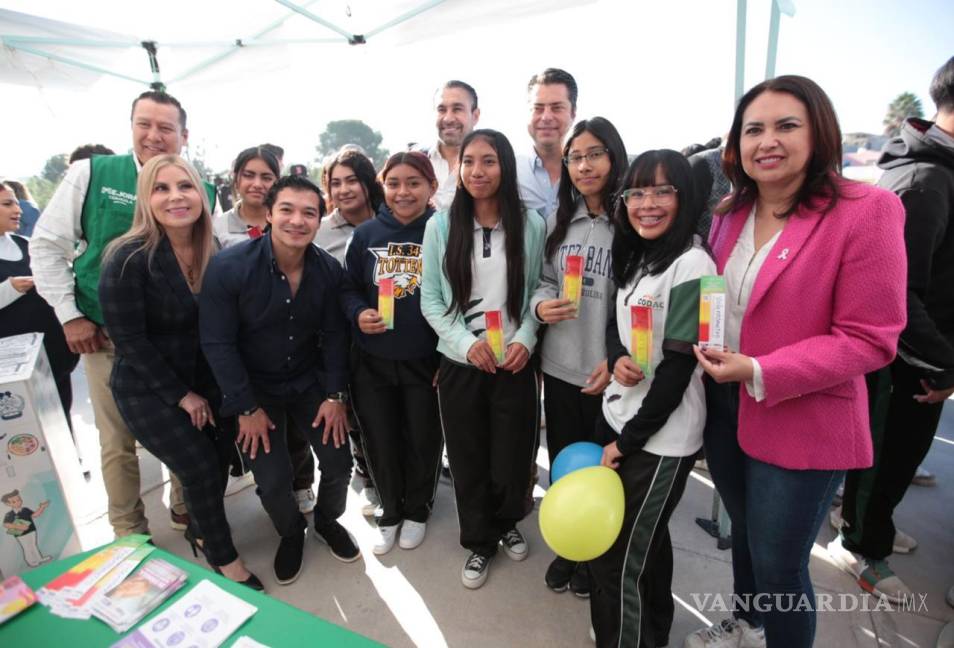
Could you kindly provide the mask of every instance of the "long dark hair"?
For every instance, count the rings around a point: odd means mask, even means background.
[[[514,151],[506,136],[496,130],[478,129],[467,135],[461,145],[458,162],[462,166],[464,156],[470,144],[479,138],[487,142],[496,152],[500,166],[501,180],[497,195],[500,221],[504,230],[507,270],[507,311],[513,321],[521,321],[524,287],[524,235],[526,212],[519,198]],[[462,314],[467,306],[473,283],[472,270],[475,208],[474,198],[460,182],[449,210],[449,231],[443,267],[452,290],[452,300],[447,310],[447,315],[456,310]]]
[[[717,207],[716,213],[725,214],[753,203],[758,195],[758,186],[744,171],[740,149],[744,114],[749,105],[759,96],[765,92],[787,93],[801,102],[806,108],[812,136],[812,154],[807,167],[805,179],[787,210],[776,216],[786,217],[792,214],[801,206],[810,208],[823,204],[823,213],[827,213],[834,207],[841,195],[842,139],[838,120],[830,99],[818,84],[808,78],[796,75],[786,75],[764,81],[750,89],[739,101],[727,139],[723,156],[723,170],[733,187],[730,197]]]
[[[233,193],[237,197],[237,190],[240,176],[249,162],[256,159],[261,159],[274,175],[276,182],[281,176],[280,166],[277,159],[271,151],[261,146],[246,148],[240,152],[233,163],[232,174],[233,172]]]
[[[334,168],[339,165],[345,166],[351,169],[364,189],[368,206],[372,214],[376,213],[381,204],[385,202],[383,189],[377,179],[373,163],[366,155],[356,148],[352,147],[346,147],[339,151],[331,161],[327,163],[323,173],[325,184],[325,188],[330,198],[331,178]]]
[[[584,133],[589,133],[599,140],[608,151],[610,158],[611,168],[601,194],[601,202],[605,212],[612,219],[612,215],[615,197],[628,160],[624,144],[616,128],[605,118],[596,116],[588,120],[582,120],[575,125],[563,149],[564,160],[568,155],[574,140]],[[561,175],[558,193],[559,204],[555,218],[555,227],[546,241],[545,254],[547,258],[551,258],[564,240],[571,220],[576,210],[577,200],[582,198],[571,181],[568,168],[565,163],[561,169]]]
[[[701,207],[688,160],[678,152],[670,149],[648,150],[638,156],[630,166],[621,186],[623,190],[636,187],[646,187],[656,185],[656,171],[661,168],[667,180],[677,191],[678,208],[674,221],[666,232],[658,239],[650,242],[639,236],[629,221],[627,208],[621,197],[615,211],[616,226],[612,246],[612,259],[614,280],[620,289],[629,283],[641,267],[649,275],[659,274],[671,265],[678,257],[692,246]]]

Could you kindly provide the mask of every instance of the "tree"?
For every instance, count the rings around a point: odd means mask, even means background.
[[[68,154],[58,154],[52,156],[47,160],[41,173],[41,177],[54,184],[58,184],[65,175],[69,165],[68,160]]]
[[[905,92],[898,95],[889,105],[883,124],[885,128],[884,134],[890,137],[894,137],[898,135],[905,120],[911,117],[923,118],[924,114],[922,105],[920,100],[917,96],[910,92]]]
[[[335,152],[345,144],[353,144],[361,147],[378,169],[384,164],[389,154],[388,150],[380,148],[383,138],[380,132],[375,131],[361,120],[337,120],[328,123],[325,130],[320,136],[317,151],[321,157]]]
[[[216,174],[204,160],[205,154],[205,147],[200,145],[186,150],[187,158],[199,174],[200,178],[206,181],[212,181]]]
[[[50,181],[41,176],[31,176],[25,183],[38,207],[41,211],[44,210],[56,188],[56,183]]]

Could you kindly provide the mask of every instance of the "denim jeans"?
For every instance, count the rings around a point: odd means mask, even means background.
[[[756,626],[764,626],[768,645],[772,648],[810,648],[813,644],[816,623],[814,594],[808,570],[810,550],[845,472],[828,470],[791,470],[765,463],[747,456],[738,445],[738,421],[739,383],[718,385],[706,377],[707,420],[704,439],[705,454],[713,480],[731,520],[734,593],[737,597],[734,615]]]

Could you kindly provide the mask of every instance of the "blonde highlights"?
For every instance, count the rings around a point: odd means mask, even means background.
[[[195,168],[187,161],[177,155],[167,154],[154,157],[145,164],[138,175],[136,193],[136,201],[132,224],[128,231],[115,239],[106,247],[103,257],[104,264],[124,245],[135,242],[139,245],[132,251],[126,261],[136,253],[145,252],[148,257],[148,266],[151,267],[155,252],[166,233],[162,225],[158,222],[151,206],[151,198],[158,174],[163,169],[169,166],[175,166],[184,171],[195,187],[201,198],[202,210],[198,220],[193,224],[192,235],[192,244],[194,256],[195,285],[200,286],[213,251],[212,219],[209,198],[204,184]]]

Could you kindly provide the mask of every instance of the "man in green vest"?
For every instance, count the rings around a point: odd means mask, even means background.
[[[73,163],[37,223],[30,247],[35,284],[38,291],[54,309],[63,327],[68,345],[73,352],[82,353],[96,425],[100,434],[102,473],[108,499],[108,518],[117,536],[149,532],[140,493],[140,474],[134,439],[117,410],[109,385],[109,379],[114,359],[113,348],[103,328],[103,319],[98,299],[98,286],[102,251],[109,242],[129,229],[132,222],[138,173],[144,163],[160,154],[178,154],[187,141],[186,113],[175,98],[163,92],[146,91],[133,102],[131,116],[133,155],[99,156]],[[173,528],[184,530],[188,522],[179,482],[173,474],[171,498]],[[214,189],[207,185],[211,204],[216,206]]]

